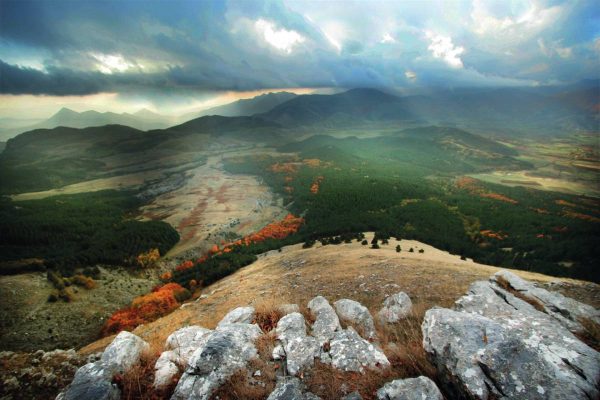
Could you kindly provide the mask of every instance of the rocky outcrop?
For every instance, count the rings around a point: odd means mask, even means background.
[[[295,312],[282,317],[278,324],[276,330],[277,339],[283,343],[281,347],[286,360],[286,367],[289,374],[295,375],[302,370],[313,365],[315,357],[319,356],[321,347],[315,338],[306,334],[306,326],[304,318],[301,313]]]
[[[362,372],[366,369],[388,368],[389,362],[385,355],[380,349],[363,338],[351,327],[342,331],[337,314],[325,298],[318,296],[311,300],[308,305],[315,318],[312,330],[313,336],[307,334],[306,322],[302,314],[296,312],[284,316],[278,323],[276,330],[276,336],[280,343],[273,351],[273,359],[285,359],[287,372],[292,375],[296,375],[300,372],[312,366],[316,358],[320,358],[321,362],[331,364],[336,368],[345,371]],[[376,336],[372,318],[367,309],[359,303],[351,300],[344,299],[336,302],[338,313],[344,318],[357,324],[363,332],[367,332],[369,338]]]
[[[228,324],[220,323],[216,330],[211,332],[202,343],[194,352],[189,361],[186,369],[178,383],[171,399],[209,399],[212,393],[219,387],[236,371],[246,366],[247,362],[258,355],[254,342],[262,333],[257,325],[241,323],[232,323]]]
[[[307,392],[302,382],[297,378],[292,377],[285,379],[280,379],[272,393],[268,396],[267,400],[320,400],[320,398],[312,393]]]
[[[386,298],[384,301],[383,306],[377,315],[379,319],[382,323],[395,323],[407,317],[412,310],[412,303],[410,298],[405,292],[400,292]]]
[[[531,304],[520,298],[522,293],[526,293],[534,285],[520,279],[515,279],[504,272],[493,277],[490,282],[480,281],[472,284],[467,295],[456,301],[455,310],[437,308],[427,311],[422,326],[424,347],[447,385],[448,390],[458,395],[476,399],[502,398],[553,399],[589,399],[599,397],[600,354],[582,342],[567,329],[564,319],[555,314],[539,311]],[[506,290],[498,284],[498,276],[508,276],[519,297]],[[551,299],[553,293],[541,293],[544,289],[535,288],[536,298]]]
[[[357,301],[346,299],[341,299],[334,303],[335,310],[339,318],[353,326],[356,329],[362,332],[367,339],[375,339],[377,335],[375,329],[373,319],[368,309]]]
[[[103,352],[100,360],[85,365],[78,369],[72,382],[63,393],[59,394],[58,398],[66,400],[111,400],[120,398],[120,391],[116,385],[112,383],[113,377],[117,374],[123,374],[129,371],[134,365],[138,364],[143,353],[148,349],[149,345],[136,335],[123,331],[117,335],[113,341]]]
[[[522,299],[542,306],[544,312],[556,319],[564,326],[572,332],[577,333],[585,331],[585,329],[581,323],[581,319],[589,319],[600,325],[600,310],[567,297],[557,292],[551,292],[542,288],[538,288],[532,283],[527,281],[508,271],[502,271],[496,272],[490,279],[499,286],[511,289]]]
[[[426,377],[422,376],[417,378],[401,379],[395,380],[387,383],[377,391],[377,400],[443,400],[443,397],[440,391],[433,381]]]
[[[315,321],[312,327],[312,335],[318,339],[320,344],[322,345],[332,339],[336,331],[342,328],[341,327],[339,319],[336,313],[327,300],[321,296],[317,296],[308,303],[308,307],[315,319]]]
[[[226,314],[224,318],[219,322],[219,326],[227,324],[238,323],[243,323],[248,324],[252,323],[255,316],[255,311],[254,307],[238,307]]]
[[[208,336],[212,331],[199,326],[189,326],[178,330],[171,334],[166,340],[165,347],[167,350],[162,353],[155,364],[155,371],[154,388],[161,388],[169,385],[177,374],[185,369],[193,353],[199,347],[205,342]]]
[[[329,354],[331,358],[332,365],[336,368],[344,371],[363,372],[365,368],[371,369],[386,368],[390,365],[388,360],[384,353],[375,345],[362,338],[351,326],[346,329],[336,332],[330,343],[330,347]]]

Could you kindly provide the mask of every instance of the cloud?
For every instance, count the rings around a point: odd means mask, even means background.
[[[305,41],[305,38],[296,31],[283,29],[276,29],[274,23],[261,18],[256,21],[255,24],[256,29],[263,35],[265,41],[274,47],[289,54],[295,46]]]
[[[44,2],[23,0],[0,3],[0,93],[21,93],[61,95],[111,92],[127,95],[191,96],[217,91],[304,87],[375,87],[483,85],[516,85],[598,78],[600,74],[599,6],[592,0],[572,2],[564,0],[462,1],[428,0],[425,5],[421,2],[350,1],[342,3],[295,0],[245,2],[212,0],[200,2],[181,1],[140,3],[133,0],[92,2]]]
[[[0,93],[5,94],[38,94],[67,95],[82,95],[98,93],[102,92],[106,87],[106,83],[98,73],[79,73],[68,70],[63,70],[49,69],[47,73],[37,69],[10,65],[0,60]]]
[[[426,37],[430,40],[430,44],[428,47],[434,57],[443,59],[447,64],[454,68],[463,68],[463,62],[459,56],[464,52],[464,48],[460,46],[455,46],[450,37],[440,35],[426,30]]]
[[[380,42],[381,43],[396,43],[396,41],[389,33],[385,33],[382,38]]]

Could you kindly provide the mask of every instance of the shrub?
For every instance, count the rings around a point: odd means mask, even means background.
[[[191,297],[191,293],[186,289],[176,283],[168,283],[168,284],[154,288],[151,293],[137,297],[133,300],[130,307],[119,310],[112,315],[106,323],[102,330],[104,336],[119,332],[123,330],[132,330],[139,325],[145,323],[150,322],[169,313],[179,307],[180,301],[184,301]]]
[[[400,245],[397,245],[396,248],[396,252],[400,253],[401,252],[401,248]]]
[[[365,239],[366,240],[362,240],[361,244],[364,245],[368,245],[368,241]]]
[[[65,288],[66,284],[64,280],[60,275],[60,274],[52,270],[48,270],[47,273],[47,279],[52,283],[54,287],[60,291],[61,290]]]
[[[94,280],[81,274],[77,274],[71,278],[72,283],[78,286],[84,287],[86,289],[92,289],[96,287],[96,284]]]
[[[68,303],[74,300],[74,297],[70,290],[66,288],[63,288],[63,289],[59,291],[59,298],[64,301]]]

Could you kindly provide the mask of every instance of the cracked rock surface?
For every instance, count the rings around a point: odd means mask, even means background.
[[[422,326],[424,348],[446,381],[448,389],[458,395],[476,399],[501,398],[544,399],[586,399],[599,398],[600,354],[579,340],[568,328],[563,319],[554,313],[539,311],[531,304],[521,299],[521,293],[534,285],[521,279],[516,280],[502,270],[489,281],[479,281],[472,284],[467,294],[457,301],[454,310],[437,308],[427,311]],[[508,276],[511,283],[511,291],[506,290],[497,283],[498,276]],[[542,294],[543,289],[535,288],[536,297],[550,299],[553,293]]]
[[[57,398],[65,400],[115,400],[120,398],[120,390],[112,381],[115,374],[123,374],[127,372],[135,365],[139,363],[142,353],[148,349],[150,345],[137,336],[128,332],[124,331],[119,333],[107,348],[103,352],[100,360],[85,365],[78,369],[72,382]]]
[[[377,391],[377,400],[443,400],[443,396],[434,382],[428,378],[423,376],[417,378],[399,379],[387,383]]]

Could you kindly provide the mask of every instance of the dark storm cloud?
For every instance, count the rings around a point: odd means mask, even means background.
[[[425,2],[356,2],[198,1],[3,1],[0,5],[0,93],[70,95],[143,90],[185,91],[204,90],[245,90],[288,87],[363,86],[491,85],[524,84],[598,77],[600,49],[598,5],[592,1],[575,2],[532,0],[493,3],[476,0],[449,2],[431,1]]]
[[[10,65],[0,60],[0,91],[4,94],[36,94],[67,95],[80,95],[93,94],[101,92],[106,89],[106,82],[103,76],[97,73],[80,73],[68,70],[63,70],[51,69],[47,74],[32,68],[23,68],[16,66]]]

